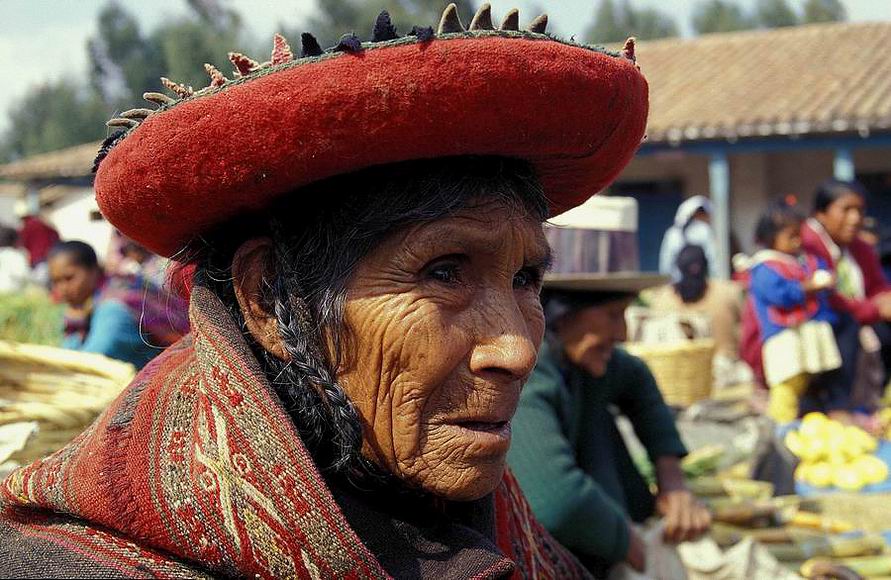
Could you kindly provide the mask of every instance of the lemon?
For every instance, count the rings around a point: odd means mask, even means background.
[[[867,484],[856,469],[849,465],[844,466],[840,466],[832,468],[832,483],[839,488],[848,491],[858,491]]]
[[[807,438],[818,437],[823,427],[829,420],[824,414],[817,412],[812,412],[805,415],[802,419],[801,426],[799,430],[802,437]]]
[[[810,466],[805,472],[807,477],[806,477],[805,481],[816,487],[828,487],[833,483],[834,477],[833,478],[834,471],[832,466],[825,462],[819,462]]]
[[[828,420],[820,426],[820,436],[827,441],[832,441],[842,439],[844,436],[846,427],[840,422],[832,420]]]
[[[856,460],[853,464],[853,468],[855,469],[866,484],[875,484],[884,482],[888,478],[889,472],[889,467],[885,462],[874,456],[866,455]]]
[[[804,461],[812,463],[822,460],[827,454],[827,450],[825,442],[821,439],[810,438],[812,439],[802,439],[802,446],[800,452],[800,458]]]
[[[794,475],[795,480],[800,481],[809,482],[809,475],[811,468],[812,470],[813,465],[808,463],[802,462],[795,468]]]
[[[791,431],[784,437],[784,442],[789,451],[800,458],[803,444],[801,435],[796,431]]]

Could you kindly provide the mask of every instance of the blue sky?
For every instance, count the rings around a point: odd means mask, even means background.
[[[66,75],[73,76],[86,74],[86,41],[95,30],[96,16],[106,0],[0,0],[0,79],[0,130],[6,127],[6,106],[25,93],[30,86]],[[580,35],[590,23],[598,0],[490,0],[496,16],[513,7],[521,9],[521,22],[530,19],[541,10],[548,12],[553,30],[565,36]],[[299,23],[315,10],[316,0],[228,0],[229,4],[241,12],[249,28],[256,37],[271,36],[279,22]],[[186,11],[184,0],[120,0],[125,7],[139,17],[148,30],[170,16]],[[851,20],[891,20],[891,0],[843,0]],[[634,0],[634,6],[651,6],[672,14],[683,27],[688,25],[690,13],[696,2],[688,0]],[[749,9],[755,4],[755,0],[738,0]],[[383,8],[390,0],[377,0]],[[792,5],[799,6],[802,0],[791,0]]]

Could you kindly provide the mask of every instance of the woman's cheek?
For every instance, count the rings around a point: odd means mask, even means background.
[[[542,307],[538,293],[530,293],[531,296],[526,296],[521,306],[521,310],[526,321],[530,339],[534,342],[536,349],[538,349],[544,337],[546,325]]]

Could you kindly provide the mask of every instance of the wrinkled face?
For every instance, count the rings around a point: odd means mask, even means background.
[[[474,500],[493,492],[502,476],[511,433],[510,423],[517,406],[521,387],[534,366],[545,326],[539,298],[541,279],[550,257],[541,224],[495,203],[478,204],[440,221],[411,226],[391,236],[360,263],[349,286],[344,316],[354,358],[342,365],[337,378],[358,409],[364,426],[366,456],[411,485],[450,500]]]
[[[596,377],[602,377],[606,372],[608,363],[612,356],[615,346],[627,339],[627,329],[625,317],[625,311],[632,301],[628,298],[608,302],[600,305],[588,307],[569,314],[558,324],[557,332],[568,360]]]
[[[855,192],[849,192],[839,198],[827,207],[825,211],[816,213],[816,217],[836,244],[845,246],[853,242],[859,233],[863,223],[865,208],[865,202],[862,196]]]
[[[75,263],[66,253],[60,253],[51,258],[48,262],[48,269],[52,292],[54,297],[73,307],[81,307],[94,293],[99,282],[100,273],[97,268],[91,269]]]
[[[782,228],[776,235],[774,242],[774,250],[791,255],[798,255],[801,249],[802,241],[800,232],[801,228],[800,224],[791,224]]]

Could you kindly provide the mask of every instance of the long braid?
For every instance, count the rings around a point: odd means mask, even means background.
[[[363,436],[359,414],[342,387],[335,381],[333,368],[337,361],[328,361],[322,348],[323,340],[322,328],[326,325],[320,308],[313,309],[303,297],[309,295],[319,297],[325,291],[307,292],[299,280],[306,280],[290,255],[291,243],[276,243],[275,259],[278,274],[269,286],[269,301],[289,361],[270,361],[272,365],[281,367],[272,384],[284,401],[294,403],[292,412],[305,443],[320,463],[323,470],[345,475],[352,479],[363,480],[379,474],[361,455]],[[274,218],[271,229],[274,240],[283,241],[289,237]]]

